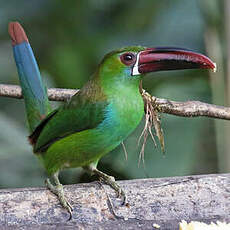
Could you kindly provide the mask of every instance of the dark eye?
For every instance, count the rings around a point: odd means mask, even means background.
[[[120,56],[120,58],[123,64],[127,65],[128,66],[135,64],[136,58],[136,57],[133,53],[127,52],[129,53],[125,53]]]
[[[127,54],[124,56],[124,60],[127,61],[131,61],[133,59],[133,55],[129,54]]]

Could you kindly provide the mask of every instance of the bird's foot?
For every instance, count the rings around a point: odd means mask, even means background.
[[[55,185],[52,184],[49,178],[46,179],[45,182],[46,185],[49,190],[58,197],[58,199],[63,208],[64,208],[68,211],[70,215],[69,220],[73,219],[72,218],[72,213],[73,209],[69,202],[68,201],[65,197],[63,187],[63,185],[59,182],[58,177],[55,177],[54,175],[54,181]]]
[[[98,176],[99,176],[100,181],[102,181],[107,184],[109,185],[116,191],[118,198],[121,198],[122,200],[122,205],[128,205],[127,200],[125,193],[118,183],[115,180],[115,178],[104,173],[93,167],[89,167],[91,166],[88,167],[84,169],[86,169],[92,173]]]
[[[99,176],[100,180],[109,185],[116,191],[117,195],[117,197],[122,199],[122,205],[127,205],[127,200],[126,195],[124,191],[117,182],[116,182],[114,177],[108,175],[103,173],[104,174],[103,176]]]

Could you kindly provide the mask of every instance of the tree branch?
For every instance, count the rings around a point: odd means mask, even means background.
[[[174,115],[186,117],[194,117],[203,116],[215,118],[222,119],[230,120],[230,108],[228,107],[220,106],[206,103],[198,101],[194,101],[178,102],[160,98],[157,98],[153,96],[153,100],[155,100],[155,103],[159,111],[163,113],[173,114]]]
[[[49,100],[54,101],[66,101],[72,96],[79,91],[75,89],[69,89],[53,88],[49,88],[48,91]],[[21,88],[20,86],[16,85],[0,84],[0,96],[14,98],[18,99],[22,99],[23,98]]]
[[[203,175],[165,178],[119,181],[119,183],[125,191],[128,198],[129,206],[122,206],[114,191],[109,186],[95,182],[87,184],[68,185],[63,187],[67,198],[73,207],[73,219],[67,222],[69,215],[66,210],[61,207],[56,197],[51,192],[44,188],[0,189],[0,226],[10,226],[16,229],[121,229],[158,229],[153,227],[159,225],[161,229],[178,229],[179,222],[183,220],[190,221],[194,220],[208,223],[219,221],[230,222],[230,201],[229,197],[230,181],[230,174],[216,174],[214,175]]]
[[[153,106],[157,108],[160,112],[179,116],[188,117],[194,117],[203,116],[215,118],[222,119],[230,120],[230,107],[219,106],[198,101],[178,102],[160,98],[152,97],[154,105]],[[78,90],[72,89],[50,88],[48,91],[49,100],[54,101],[66,101],[79,91]],[[21,86],[14,85],[0,84],[0,96],[21,99],[22,97]]]

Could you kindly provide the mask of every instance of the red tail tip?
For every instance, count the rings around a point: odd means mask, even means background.
[[[12,41],[12,44],[13,46],[21,43],[27,41],[25,42],[29,42],[25,32],[21,25],[17,22],[10,22],[8,27],[8,31]]]

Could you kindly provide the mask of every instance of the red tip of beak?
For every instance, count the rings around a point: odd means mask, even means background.
[[[24,30],[23,29],[21,25],[17,22],[10,22],[8,27],[8,31],[12,41],[12,45],[14,46],[23,42],[29,42]]]
[[[216,64],[209,59],[209,58],[204,55],[197,53],[193,52],[189,50],[178,48],[162,47],[160,48],[149,48],[145,50],[140,53],[138,68],[139,72],[141,73],[145,73],[165,70],[169,70],[190,69],[199,69],[197,68],[206,69],[212,69],[214,72],[216,69]]]

